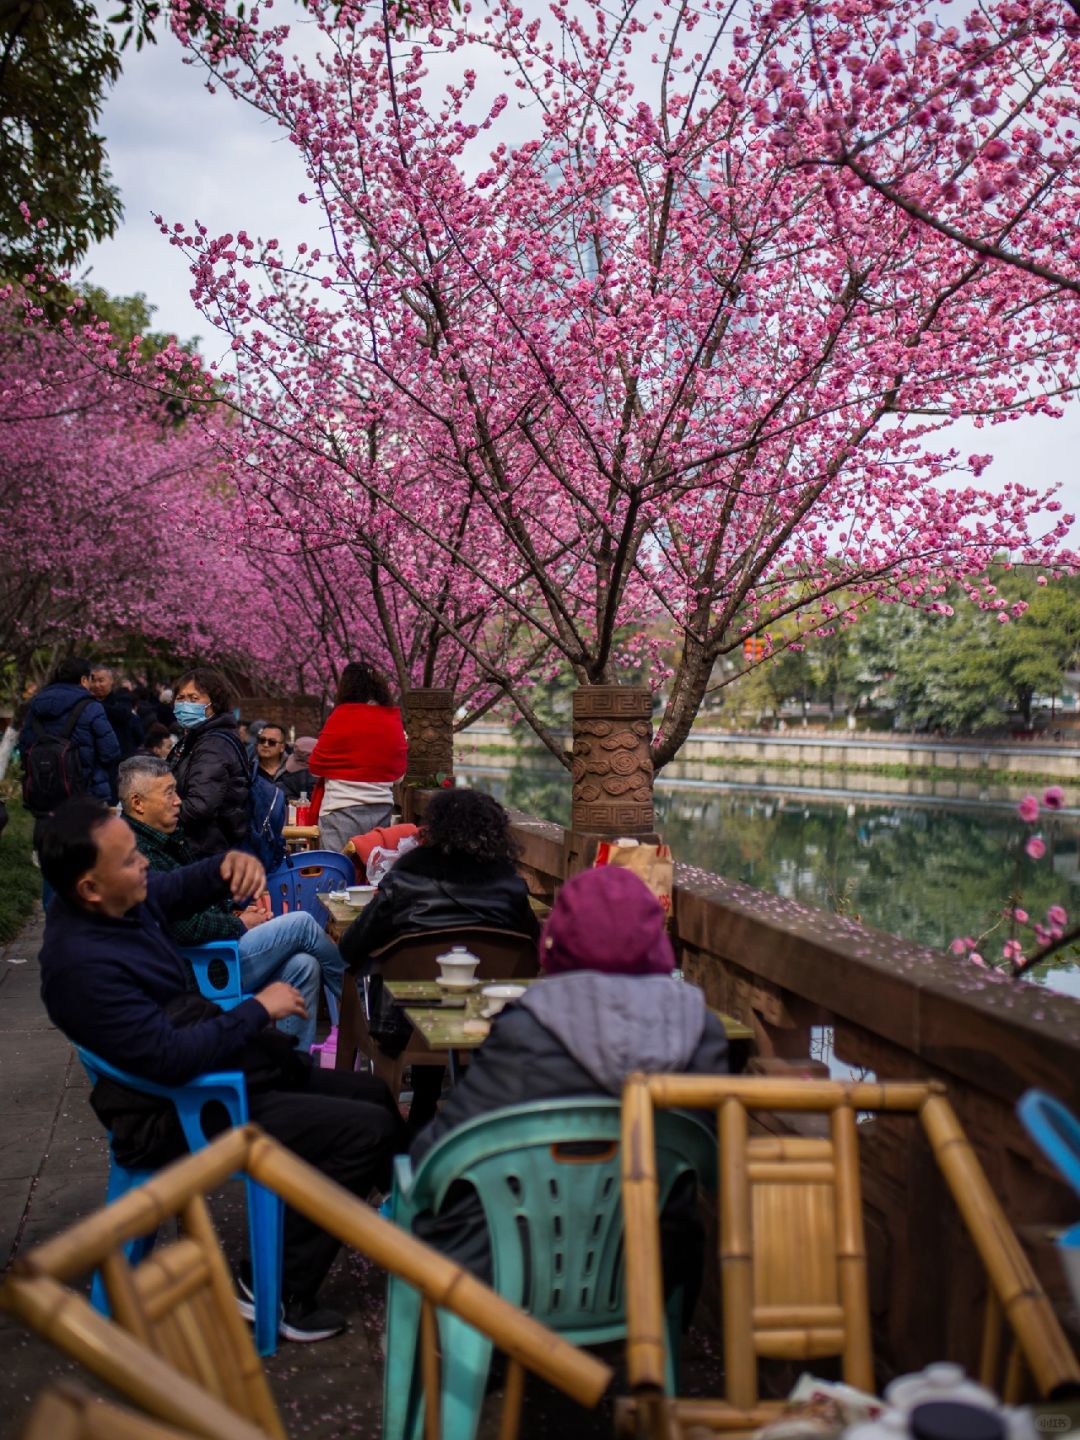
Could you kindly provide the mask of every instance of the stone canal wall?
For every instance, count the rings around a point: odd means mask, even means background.
[[[1080,749],[1073,739],[1070,743],[1039,740],[1005,743],[935,740],[918,737],[827,736],[798,734],[770,735],[695,731],[686,741],[677,760],[663,773],[677,775],[681,766],[710,761],[750,762],[838,768],[867,766],[949,770],[958,772],[992,771],[1002,775],[1035,773],[1075,781],[1080,774]],[[529,732],[504,726],[479,724],[454,737],[460,754],[483,753],[485,748],[519,750],[524,754],[546,754]]]
[[[1075,1345],[1080,1349],[1080,1318],[1070,1304],[1053,1244],[1053,1233],[1077,1218],[1076,1200],[1030,1144],[1015,1117],[1015,1102],[1029,1086],[1045,1087],[1080,1112],[1080,1001],[1004,979],[861,925],[677,863],[673,910],[673,936],[682,966],[715,1006],[750,1024],[756,1036],[756,1066],[811,1071],[814,1038],[831,1031],[835,1071],[880,1079],[935,1078],[944,1082],[967,1134]],[[868,1229],[872,1252],[871,1297],[883,1377],[947,1356],[976,1369],[983,1296],[981,1270],[915,1121],[876,1118],[860,1126]],[[515,832],[522,848],[521,867],[534,893],[551,900],[565,874],[568,833],[556,825],[514,813]]]

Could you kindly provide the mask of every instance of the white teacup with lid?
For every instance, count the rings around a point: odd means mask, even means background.
[[[444,955],[437,957],[437,961],[440,971],[440,983],[447,988],[464,989],[471,988],[475,983],[475,971],[480,962],[479,958],[473,954],[463,945],[457,945]]]
[[[962,1366],[948,1362],[937,1362],[927,1366],[921,1371],[897,1377],[885,1387],[884,1396],[887,1404],[908,1413],[917,1405],[938,1401],[958,1402],[992,1410],[999,1409],[999,1401],[993,1392],[967,1377]]]

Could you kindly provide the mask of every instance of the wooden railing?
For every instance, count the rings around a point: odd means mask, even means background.
[[[1080,1349],[1080,1317],[1070,1304],[1051,1237],[1077,1214],[1077,1202],[1032,1147],[1015,1118],[1015,1102],[1029,1086],[1045,1087],[1080,1112],[1080,1000],[1050,993],[1033,984],[998,979],[964,962],[816,910],[677,863],[673,910],[673,937],[685,975],[703,988],[710,1004],[750,1024],[756,1035],[755,1069],[822,1074],[813,1054],[823,1035],[832,1040],[832,1072],[843,1078],[940,1079],[999,1198],[1074,1344]],[[887,1116],[860,1127],[870,1255],[871,1301],[879,1354],[888,1368],[900,1371],[946,1355],[977,1367],[984,1281],[928,1148]],[[522,851],[520,866],[534,893],[550,901],[564,876],[567,834],[561,827],[514,812],[514,829]]]

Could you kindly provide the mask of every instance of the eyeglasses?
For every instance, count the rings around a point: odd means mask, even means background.
[[[277,740],[267,737],[260,736],[257,741],[258,746],[264,745],[276,747],[283,747],[285,743],[284,740]]]

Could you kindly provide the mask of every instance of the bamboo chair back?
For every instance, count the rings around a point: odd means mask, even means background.
[[[192,1431],[179,1429],[151,1419],[145,1415],[97,1398],[70,1382],[63,1382],[40,1393],[19,1440],[199,1440]]]
[[[435,1417],[424,1440],[438,1440],[439,1363],[436,1309],[446,1308],[489,1336],[509,1357],[500,1440],[512,1440],[518,1430],[526,1369],[558,1387],[582,1405],[595,1406],[611,1381],[610,1368],[556,1335],[420,1241],[407,1234],[251,1125],[231,1130],[203,1150],[178,1161],[113,1203],[15,1261],[0,1291],[0,1306],[19,1315],[28,1325],[153,1416],[208,1438],[227,1434],[233,1440],[285,1440],[285,1433],[257,1354],[237,1308],[230,1275],[214,1234],[204,1196],[239,1170],[422,1293],[421,1360],[428,1414]],[[127,1240],[158,1227],[172,1215],[181,1220],[182,1237],[131,1268],[122,1252]],[[104,1318],[65,1283],[100,1266],[114,1318]]]
[[[1080,1368],[939,1084],[913,1083],[854,1084],[751,1077],[634,1076],[629,1078],[623,1096],[623,1192],[626,1242],[629,1406],[623,1408],[624,1425],[637,1436],[677,1440],[688,1424],[723,1433],[748,1433],[776,1416],[778,1405],[760,1400],[758,1365],[763,1358],[805,1361],[838,1356],[845,1381],[864,1390],[875,1390],[856,1120],[859,1112],[905,1112],[919,1118],[988,1275],[988,1291],[980,1379],[1016,1401],[1026,1369],[1043,1395],[1061,1383],[1080,1381]],[[726,1393],[722,1400],[665,1402],[661,1394],[664,1375],[663,1309],[656,1202],[655,1107],[715,1110],[719,1153],[719,1238]],[[827,1118],[828,1134],[820,1138],[751,1135],[750,1115],[765,1112],[819,1112]],[[1005,1322],[1013,1333],[1012,1347],[1002,1371]]]

